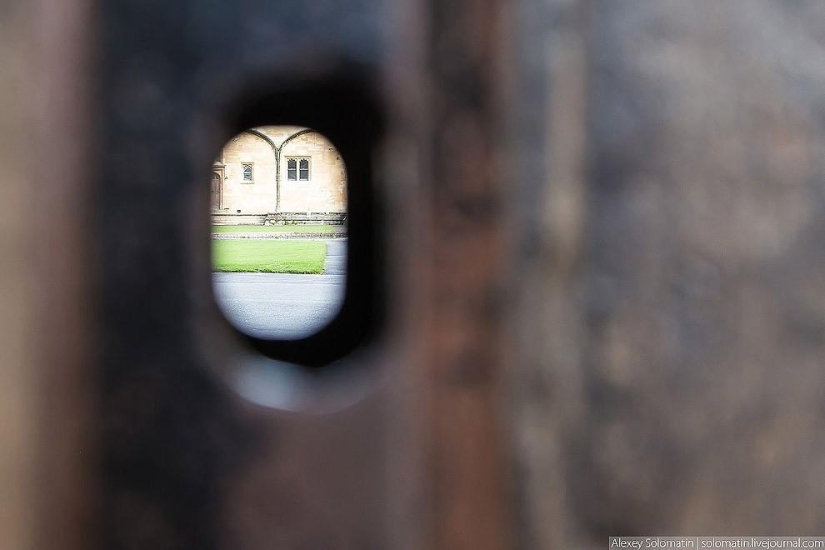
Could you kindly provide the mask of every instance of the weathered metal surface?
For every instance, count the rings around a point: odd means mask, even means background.
[[[823,527],[823,443],[820,431],[825,355],[825,313],[823,301],[823,90],[822,3],[813,2],[614,2],[528,2],[526,19],[554,24],[529,34],[524,97],[525,114],[543,105],[542,115],[523,123],[522,149],[538,152],[528,140],[540,136],[548,156],[525,155],[527,194],[517,210],[526,218],[522,236],[524,269],[514,402],[523,493],[524,548],[603,546],[608,534],[688,533],[751,534],[815,533]],[[570,169],[566,152],[587,162]]]
[[[370,188],[363,158],[373,154],[370,130],[378,121],[361,116],[377,85],[381,54],[381,7],[369,2],[276,2],[256,0],[229,2],[148,2],[142,1],[104,1],[100,15],[102,140],[105,144],[97,205],[100,241],[103,340],[102,361],[102,529],[105,548],[385,548],[380,502],[383,491],[381,402],[370,396],[336,414],[271,410],[246,403],[229,385],[238,352],[256,353],[247,342],[231,337],[212,299],[209,251],[209,219],[205,191],[214,155],[226,139],[245,127],[277,123],[299,123],[316,128],[336,143],[342,139],[341,127],[351,123],[339,149],[346,159],[354,158],[351,173],[355,185]],[[335,345],[354,344],[338,333],[312,346],[274,347],[273,356],[315,363]],[[372,250],[365,228],[372,205],[359,201],[349,211],[363,220],[350,225],[354,258]],[[365,300],[374,297],[380,286],[366,269],[365,276],[350,283],[350,290],[371,286]],[[340,333],[362,330],[362,318],[350,315]],[[362,359],[358,367],[368,370],[371,361]]]
[[[408,503],[417,532],[409,539],[396,541],[403,547],[488,550],[508,548],[510,536],[509,504],[500,398],[506,329],[504,282],[507,268],[502,200],[505,191],[501,176],[504,125],[502,88],[503,26],[500,7],[494,3],[460,2],[424,2],[417,4],[417,41],[406,45],[415,80],[398,101],[408,120],[415,120],[412,140],[419,157],[417,200],[422,212],[413,219],[418,237],[412,255],[415,279],[407,296],[414,318],[409,331],[411,354],[401,390],[415,394],[406,413],[411,416],[412,432],[402,446],[418,457],[419,463],[401,462],[405,467],[421,471],[396,474],[421,476],[416,497]]]

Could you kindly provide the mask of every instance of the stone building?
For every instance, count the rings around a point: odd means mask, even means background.
[[[219,224],[343,223],[346,216],[346,173],[344,164],[337,150],[329,140],[319,133],[307,128],[295,126],[266,126],[248,130],[232,138],[225,146],[213,167],[211,190],[211,203],[213,222]]]

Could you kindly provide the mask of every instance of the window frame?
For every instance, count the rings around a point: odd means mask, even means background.
[[[287,181],[294,182],[312,182],[312,160],[310,156],[286,156],[287,174]],[[307,166],[306,170],[307,174],[306,180],[301,177],[302,168],[301,167],[302,162],[306,162]],[[295,178],[290,177],[290,163],[295,162]]]
[[[298,162],[296,158],[291,157],[287,157],[287,181],[298,181]],[[291,176],[290,172],[294,170],[294,177]],[[294,169],[289,166],[293,163],[295,167]]]
[[[241,162],[241,183],[248,184],[253,184],[255,176],[254,162]],[[249,167],[250,173],[250,179],[246,179],[246,168]]]

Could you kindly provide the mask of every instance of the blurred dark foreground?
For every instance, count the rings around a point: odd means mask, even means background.
[[[0,0],[0,297],[0,549],[233,549],[471,550],[605,548],[611,535],[817,535],[825,528],[825,113],[825,4],[815,0],[642,1],[528,0],[499,1],[245,0],[176,1]],[[236,334],[215,306],[210,284],[208,182],[213,154],[233,132],[260,123],[302,124],[322,129],[341,151],[350,173],[350,259],[345,310],[329,329],[303,343],[262,341]]]

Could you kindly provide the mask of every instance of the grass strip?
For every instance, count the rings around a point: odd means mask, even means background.
[[[221,272],[252,272],[271,273],[316,274],[322,273],[326,255],[326,245],[323,241],[265,240],[213,240],[213,270]]]

